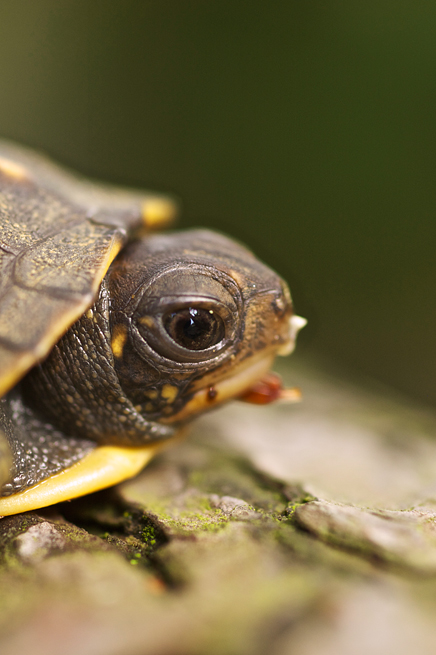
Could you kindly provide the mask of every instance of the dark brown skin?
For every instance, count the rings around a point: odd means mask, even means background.
[[[171,436],[175,426],[162,424],[181,412],[199,388],[212,388],[212,400],[216,397],[215,385],[224,378],[232,376],[237,368],[259,354],[275,350],[289,340],[289,321],[292,311],[289,293],[283,281],[245,248],[225,237],[205,230],[152,236],[129,244],[111,266],[102,286],[98,301],[62,338],[45,362],[31,371],[25,382],[25,397],[63,432],[78,432],[84,437],[103,443],[138,445]]]

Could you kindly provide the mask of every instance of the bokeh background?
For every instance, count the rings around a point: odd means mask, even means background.
[[[0,13],[0,134],[44,150],[64,163],[94,177],[173,193],[183,200],[182,226],[203,225],[222,230],[246,242],[290,282],[297,311],[310,320],[298,344],[301,352],[370,376],[425,402],[436,403],[435,269],[436,223],[436,3],[423,0],[287,1],[69,0],[1,0]]]

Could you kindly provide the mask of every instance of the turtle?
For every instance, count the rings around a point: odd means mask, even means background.
[[[295,315],[288,287],[278,274],[257,259],[250,249],[222,234],[204,229],[161,232],[177,215],[177,204],[168,196],[119,188],[88,180],[56,164],[45,155],[6,141],[0,143],[0,517],[39,508],[109,487],[137,474],[159,450],[176,439],[193,417],[238,396],[252,402],[268,402],[285,393],[277,379],[268,375],[275,356],[292,352],[297,332],[306,321]]]

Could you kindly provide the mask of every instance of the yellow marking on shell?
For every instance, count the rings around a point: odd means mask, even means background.
[[[48,331],[32,351],[21,353],[14,353],[7,365],[2,367],[0,374],[0,398],[9,391],[27,372],[36,363],[46,357],[54,345],[71,325],[86,311],[93,302],[101,282],[113,260],[121,249],[122,243],[120,236],[115,235],[97,272],[93,285],[92,294],[83,297],[80,302],[76,302],[71,308],[67,310],[54,322],[48,326]]]
[[[158,398],[158,391],[155,389],[151,389],[147,391],[146,390],[145,395],[146,397],[153,400]]]
[[[95,288],[95,292],[97,291],[103,279],[106,274],[109,267],[112,262],[118,254],[123,244],[121,239],[117,234],[113,239],[108,251],[97,273],[96,277],[97,283]]]
[[[111,346],[114,356],[118,359],[122,357],[124,346],[126,342],[127,338],[127,328],[123,325],[115,325],[113,331],[111,342]]]
[[[145,226],[150,229],[159,229],[171,224],[175,220],[177,213],[177,206],[174,201],[163,197],[150,197],[149,199],[145,200],[142,206],[142,215]]]
[[[24,166],[15,162],[15,161],[0,157],[0,171],[5,175],[15,180],[24,180],[29,178],[27,171]]]
[[[5,367],[0,376],[0,397],[3,397],[10,389],[14,387],[21,377],[35,364],[36,358],[33,353],[24,353],[15,357],[9,357],[12,361],[10,365]]]
[[[125,448],[113,446],[100,446],[88,454],[78,463],[30,488],[16,494],[0,498],[0,516],[5,516],[36,509],[82,496],[117,484],[134,476],[161,450],[166,446],[168,442],[151,444],[140,448]]]
[[[161,392],[161,396],[169,403],[175,402],[174,401],[178,392],[178,388],[175,386],[168,384],[166,384],[162,386]]]

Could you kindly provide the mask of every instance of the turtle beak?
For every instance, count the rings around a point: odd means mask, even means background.
[[[282,356],[286,356],[292,353],[295,348],[295,344],[297,335],[300,330],[307,324],[307,320],[303,317],[296,315],[292,315],[289,320],[289,340],[282,346],[277,350],[277,355]]]

